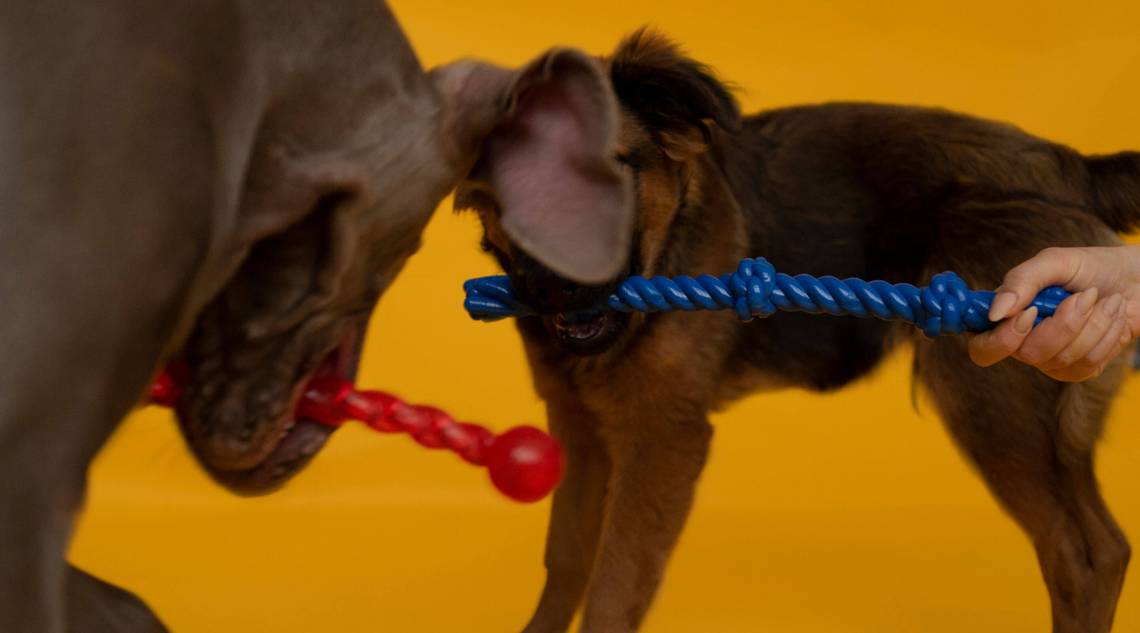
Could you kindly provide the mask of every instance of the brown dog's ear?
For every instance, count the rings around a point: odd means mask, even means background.
[[[456,200],[460,208],[472,197],[489,196],[501,212],[501,226],[514,243],[558,274],[582,283],[601,283],[616,277],[625,265],[631,238],[633,196],[630,180],[614,158],[619,120],[617,101],[598,61],[572,49],[554,49],[514,72],[478,62],[460,62],[431,72],[448,103],[449,124],[458,142],[479,157],[462,186],[468,192]]]
[[[726,85],[705,65],[686,56],[675,43],[663,36],[644,28],[633,33],[621,42],[610,59],[610,76],[619,101],[653,132],[669,156],[675,160],[683,160],[704,150],[709,139],[709,125],[713,124],[729,132],[736,132],[742,127],[739,106]]]

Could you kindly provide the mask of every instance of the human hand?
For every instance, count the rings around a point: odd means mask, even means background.
[[[970,357],[979,365],[985,367],[1010,357],[1035,367],[1056,380],[1072,382],[1084,380],[1100,374],[1111,360],[1130,344],[1140,331],[1140,248],[1132,246],[1048,248],[1008,272],[993,301],[989,315],[990,321],[1003,321],[993,330],[973,337],[969,346]],[[1055,314],[1034,328],[1037,310],[1028,306],[1038,292],[1049,285],[1059,285],[1076,292],[1059,306]]]

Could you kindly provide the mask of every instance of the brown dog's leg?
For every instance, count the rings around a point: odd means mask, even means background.
[[[560,633],[567,630],[582,600],[597,551],[607,481],[610,475],[610,463],[606,448],[598,434],[596,418],[574,402],[550,402],[548,409],[550,430],[563,445],[566,458],[565,477],[554,496],[548,532],[545,559],[547,578],[540,602],[524,633]]]
[[[989,369],[979,369],[966,358],[965,341],[958,338],[919,343],[918,368],[953,436],[979,469],[991,491],[1033,540],[1051,600],[1054,633],[1106,633],[1110,630],[1129,555],[1129,545],[1101,498],[1093,467],[1093,445],[1106,412],[1106,406],[1119,383],[1122,363],[1118,360],[1103,376],[1084,384],[1056,384],[1035,371],[1010,360]]]
[[[605,426],[603,432],[611,449],[613,469],[599,551],[589,586],[582,630],[591,633],[617,633],[637,630],[648,609],[660,582],[669,556],[680,534],[691,507],[697,480],[705,464],[713,430],[704,416],[677,417],[685,407],[670,408],[667,404],[643,417],[622,421],[620,428]]]

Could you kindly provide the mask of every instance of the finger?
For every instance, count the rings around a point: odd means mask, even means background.
[[[1105,336],[1113,327],[1124,320],[1124,298],[1120,295],[1114,295],[1097,304],[1087,322],[1078,334],[1075,340],[1052,358],[1042,363],[1041,368],[1045,370],[1059,370],[1084,360],[1086,356]],[[1118,340],[1120,333],[1118,330],[1116,336]]]
[[[989,312],[990,321],[998,321],[1027,307],[1038,292],[1047,286],[1057,284],[1066,285],[1080,272],[1081,255],[1078,249],[1046,248],[1035,256],[1010,270],[997,290]]]
[[[1127,332],[1127,324],[1118,318],[1116,325],[1105,334],[1101,341],[1086,354],[1086,361],[1090,366],[1101,367],[1109,362],[1114,358],[1131,343],[1131,337]]]
[[[1037,307],[1031,307],[1016,318],[1006,320],[990,331],[976,335],[969,341],[969,353],[972,360],[979,366],[988,367],[1008,357],[1018,349],[1031,331],[1037,315]]]
[[[1036,367],[1041,367],[1044,362],[1052,358],[1074,341],[1087,322],[1096,303],[1098,291],[1094,288],[1076,294],[1062,302],[1053,316],[1042,321],[1026,339],[1013,357]]]
[[[1057,380],[1067,382],[1078,382],[1098,376],[1105,368],[1129,343],[1118,335],[1126,329],[1126,325],[1116,322],[1111,329],[1087,357],[1076,363],[1055,371],[1048,371],[1044,373]]]
[[[1126,300],[1125,313],[1127,321],[1129,325],[1129,337],[1133,338],[1140,334],[1140,301],[1132,300]]]

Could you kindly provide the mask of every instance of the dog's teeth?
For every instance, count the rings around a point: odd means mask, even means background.
[[[584,339],[589,338],[597,334],[600,330],[600,325],[596,323],[588,323],[588,324],[572,327],[569,330],[569,334],[573,337],[579,339]]]

